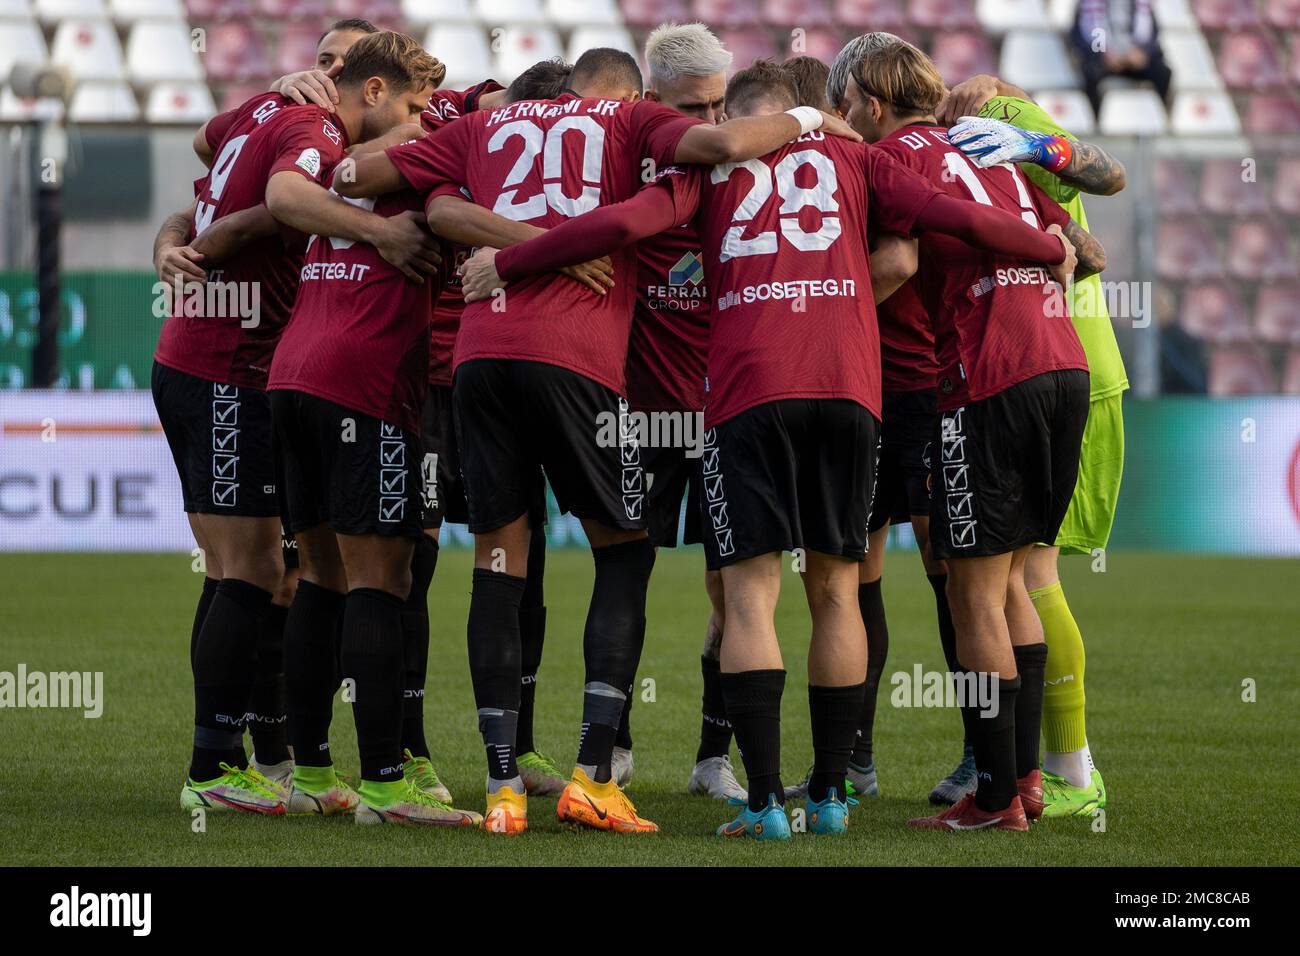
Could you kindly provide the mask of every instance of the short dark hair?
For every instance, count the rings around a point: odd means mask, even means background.
[[[369,20],[362,18],[345,18],[334,21],[318,40],[318,44],[330,33],[340,31],[352,31],[370,34],[380,32],[378,28]]]
[[[786,60],[781,66],[794,80],[798,95],[798,106],[810,106],[826,112],[833,112],[834,107],[827,100],[826,89],[830,68],[821,60],[808,55],[801,55]]]
[[[554,57],[537,62],[518,75],[510,84],[506,91],[505,100],[509,103],[527,100],[549,100],[558,97],[568,84],[573,66],[560,57]]]
[[[799,104],[799,92],[793,77],[772,59],[758,59],[749,67],[734,74],[728,84],[726,92],[726,113],[730,116],[743,114],[752,102],[762,97],[769,97],[785,103],[791,108]]]
[[[640,69],[634,57],[623,51],[611,48],[594,48],[586,51],[577,59],[570,76],[569,86],[576,90],[580,90],[594,81],[612,84],[621,83],[633,88],[639,93],[643,91],[643,81]]]
[[[445,76],[445,66],[422,48],[418,41],[408,35],[389,31],[381,31],[359,38],[348,51],[343,68],[336,78],[336,85],[342,87],[361,83],[373,76],[382,77],[395,91],[418,90],[428,86],[438,87]]]

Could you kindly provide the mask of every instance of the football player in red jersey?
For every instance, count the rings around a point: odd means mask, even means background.
[[[780,703],[785,674],[773,622],[784,550],[796,551],[814,624],[809,666],[815,762],[808,786],[810,830],[841,834],[848,823],[843,780],[863,700],[867,647],[856,597],[857,565],[865,555],[880,401],[879,351],[873,302],[894,290],[872,288],[867,227],[896,235],[944,231],[1001,253],[1049,263],[1063,280],[1073,267],[1072,248],[1061,236],[1042,232],[1005,212],[950,198],[880,151],[808,130],[795,141],[755,160],[691,168],[670,167],[632,200],[598,209],[535,240],[498,252],[486,248],[468,262],[464,284],[468,302],[488,293],[503,279],[524,279],[602,250],[617,249],[698,216],[713,300],[708,359],[704,477],[708,566],[722,571],[727,617],[721,660],[726,704],[749,775],[748,807],[718,834],[775,840],[789,835],[780,776]],[[762,61],[732,77],[727,96],[728,116],[758,116],[785,108],[798,96],[791,77],[774,64]]]
[[[205,284],[190,284],[173,302],[155,354],[153,396],[180,475],[185,504],[198,544],[207,557],[207,579],[192,657],[196,694],[195,743],[183,804],[276,813],[283,812],[283,791],[256,771],[247,771],[241,740],[259,646],[277,626],[271,611],[271,595],[283,576],[269,405],[264,389],[271,357],[293,302],[306,233],[321,231],[368,241],[404,273],[419,279],[420,271],[436,264],[433,244],[410,217],[383,218],[330,196],[318,181],[355,138],[376,135],[409,118],[408,103],[384,79],[407,74],[378,34],[378,49],[368,50],[362,65],[378,74],[349,78],[337,114],[292,104],[279,94],[262,94],[240,107],[220,142],[212,172],[201,182],[195,209],[196,243],[219,233],[219,269],[209,271]],[[248,211],[260,223],[232,247],[225,220]],[[437,64],[430,59],[425,84],[430,86]]]
[[[515,761],[519,669],[518,606],[525,581],[530,491],[543,468],[562,508],[579,516],[594,550],[596,577],[584,644],[587,667],[583,726],[577,765],[556,810],[563,821],[622,832],[653,832],[656,825],[642,819],[610,776],[615,735],[644,635],[644,596],[654,554],[644,529],[644,476],[639,450],[628,434],[624,381],[632,286],[616,286],[605,296],[593,296],[575,284],[547,275],[513,289],[508,298],[466,309],[456,343],[454,405],[477,553],[469,628],[471,667],[489,766],[488,828],[517,833],[526,826],[525,800]],[[467,244],[507,244],[635,192],[646,169],[680,161],[726,162],[758,155],[816,125],[847,134],[843,122],[814,110],[708,125],[641,98],[641,76],[633,58],[617,50],[588,50],[574,66],[569,92],[553,101],[520,103],[471,115],[429,138],[366,157],[335,174],[335,187],[346,195],[382,194],[406,184],[432,194],[428,212],[434,231]],[[623,251],[614,266],[632,269],[631,251]]]
[[[940,421],[932,443],[930,534],[933,556],[947,561],[949,597],[964,688],[962,712],[977,767],[977,789],[936,817],[913,820],[914,827],[957,830],[991,827],[1023,831],[1042,811],[1039,735],[1047,650],[1041,625],[1024,584],[1025,561],[1037,542],[1053,543],[1073,492],[1089,395],[1088,365],[1053,276],[1038,267],[987,253],[942,235],[921,237],[917,289],[935,332]],[[850,71],[846,95],[850,121],[866,138],[949,194],[1013,213],[1034,227],[1063,231],[1078,251],[1080,276],[1104,269],[1104,250],[1062,208],[1011,164],[979,169],[949,144],[933,113],[947,91],[932,61],[913,45],[898,39],[868,51]],[[980,700],[973,699],[977,681],[988,681]]]

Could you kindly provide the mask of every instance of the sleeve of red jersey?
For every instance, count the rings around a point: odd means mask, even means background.
[[[205,139],[210,150],[215,154],[220,144],[225,137],[238,114],[239,109],[232,109],[216,115],[207,122],[204,128]]]
[[[657,167],[665,167],[673,163],[679,141],[689,128],[706,122],[700,118],[687,117],[655,101],[643,99],[633,105],[629,117],[634,134],[638,158],[650,157]]]
[[[868,146],[864,148],[869,197],[869,220],[873,231],[910,235],[919,214],[934,197],[944,193],[919,174],[880,148]]]
[[[1059,226],[1063,230],[1072,219],[1063,206],[1056,201],[1030,178],[1026,175],[1025,182],[1045,228],[1054,224]]]
[[[465,163],[468,152],[468,136],[471,124],[463,119],[451,123],[431,135],[387,148],[385,154],[405,181],[414,189],[427,195],[442,186],[451,185],[458,187],[465,186]]]
[[[282,171],[293,171],[317,183],[324,183],[326,175],[343,156],[342,132],[318,109],[301,109],[299,115],[288,118],[278,127],[274,161],[267,179]]]

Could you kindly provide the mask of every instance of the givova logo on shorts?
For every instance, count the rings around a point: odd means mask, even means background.
[[[237,506],[238,480],[238,450],[237,445],[240,402],[238,386],[213,383],[212,415],[212,477],[211,496],[213,506],[231,508]]]
[[[953,548],[968,548],[976,545],[976,524],[973,507],[973,492],[970,488],[969,475],[969,465],[966,455],[966,437],[963,426],[964,406],[953,411],[943,413],[941,420],[940,464],[942,469],[946,514],[949,524],[950,543]]]
[[[378,520],[382,523],[398,523],[404,520],[406,503],[406,442],[399,428],[381,421],[380,432],[380,490]]]
[[[645,481],[639,446],[637,439],[637,429],[629,414],[629,403],[620,396],[618,404],[618,423],[621,466],[621,487],[623,507],[628,520],[640,520],[642,515],[645,491]]]
[[[438,453],[429,452],[424,455],[421,466],[422,494],[422,501],[425,511],[436,511],[438,507],[438,492],[437,473]]]
[[[727,557],[734,553],[734,538],[725,497],[715,427],[704,431],[701,465],[705,502],[720,557]]]

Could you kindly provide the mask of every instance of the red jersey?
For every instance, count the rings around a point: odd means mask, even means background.
[[[344,239],[314,236],[308,242],[297,300],[272,362],[268,389],[297,389],[411,431],[418,431],[428,376],[430,319],[442,277],[430,274],[423,284],[412,282],[368,244]],[[407,190],[374,199],[348,201],[386,217],[423,208],[419,195]]]
[[[867,226],[907,235],[920,212],[938,193],[929,183],[872,147],[813,131],[760,159],[702,169],[666,169],[659,184],[673,189],[681,215],[698,215],[713,303],[708,351],[708,392],[704,423],[711,428],[756,405],[789,398],[849,399],[881,416],[880,344],[871,288]]]
[[[306,237],[288,229],[278,234],[254,240],[210,271],[201,296],[186,294],[175,303],[172,315],[163,326],[154,359],[164,365],[213,382],[264,389],[273,353],[293,305]],[[216,150],[214,163],[200,190],[194,226],[195,237],[216,219],[264,203],[267,184],[273,175],[287,169],[318,183],[341,157],[347,144],[346,133],[321,107],[296,105],[279,94],[267,93],[254,97],[238,108]]]
[[[1087,362],[1058,287],[1043,264],[986,253],[946,234],[927,233],[920,237],[917,285],[924,308],[933,321],[939,369],[938,408],[948,410],[989,397],[1037,375],[1058,369],[1087,369]],[[978,169],[960,151],[948,145],[945,128],[928,124],[913,124],[899,129],[876,145],[950,195],[1009,211],[1041,230],[1052,224],[1064,226],[1070,221],[1068,213],[1011,164]]]
[[[451,386],[452,353],[464,306],[459,269],[472,251],[466,246],[448,243],[443,257],[450,256],[450,261],[446,263],[446,281],[435,305],[431,327],[431,353],[429,367],[429,383],[433,385]],[[435,91],[421,117],[422,126],[431,134],[457,118],[477,110],[480,96],[503,89],[500,85],[489,79],[465,91],[441,90]]]
[[[659,234],[637,244],[637,274],[636,303],[629,343],[626,370],[628,400],[639,411],[700,410],[704,407],[704,386],[710,309],[699,233],[692,222]]]
[[[935,354],[935,341],[932,323],[921,297],[915,275],[877,306],[881,346],[882,386],[884,392],[906,392],[937,388],[939,367]]]
[[[701,123],[652,101],[627,102],[580,98],[568,93],[552,101],[526,101],[470,114],[428,137],[390,148],[386,153],[407,182],[424,194],[458,191],[501,216],[546,228],[595,208],[630,198],[640,186],[646,158],[661,168],[672,162],[679,139],[690,126]],[[504,295],[465,306],[454,350],[454,364],[481,358],[537,361],[566,368],[624,394],[624,370],[635,290],[633,283],[621,282],[603,297],[566,278],[549,273],[512,283]],[[635,275],[635,250],[629,247],[614,255],[616,275]]]

